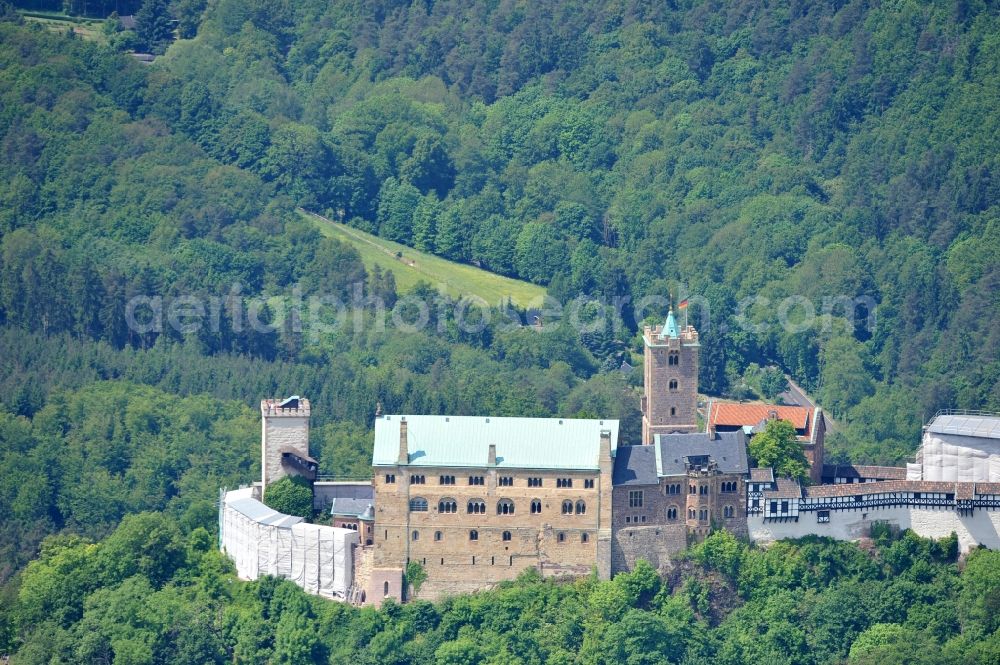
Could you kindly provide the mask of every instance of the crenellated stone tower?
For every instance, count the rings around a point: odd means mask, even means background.
[[[262,454],[261,463],[261,492],[270,484],[289,474],[302,475],[314,481],[318,465],[309,454],[309,431],[310,405],[308,400],[297,396],[282,400],[267,399],[260,402],[262,422],[261,443]]]
[[[697,397],[699,350],[698,333],[692,326],[680,328],[671,309],[663,326],[645,326],[643,334],[644,344],[644,394],[641,400],[641,409],[643,416],[642,440],[644,445],[652,444],[656,434],[697,432]]]

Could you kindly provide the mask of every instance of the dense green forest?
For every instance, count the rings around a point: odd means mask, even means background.
[[[225,294],[238,282],[245,296],[286,294],[292,287],[344,296],[364,272],[350,252],[295,221],[290,210],[295,203],[424,250],[546,285],[554,297],[694,296],[693,315],[703,332],[702,391],[730,393],[750,363],[780,365],[845,424],[832,443],[835,453],[889,463],[911,455],[922,422],[941,407],[1000,408],[1000,342],[996,328],[998,244],[997,10],[991,3],[825,3],[471,3],[234,2],[156,4],[162,10],[199,16],[196,33],[171,45],[155,66],[144,68],[105,49],[10,26],[5,29],[2,191],[4,322],[47,335],[64,332],[121,346],[150,347],[155,336],[130,334],[118,310],[126,294]],[[200,340],[205,352],[296,359],[300,350],[287,336],[243,333]],[[863,298],[875,308],[858,307],[854,326],[828,321],[823,308],[838,297]],[[811,304],[790,309],[792,320],[817,315],[814,326],[778,326],[778,303],[791,296]],[[634,347],[635,315],[626,304],[618,341]],[[613,345],[591,343],[598,369]],[[374,294],[388,289],[381,274],[367,285]],[[767,298],[743,313],[745,297]]]
[[[621,417],[623,443],[638,441],[637,374],[617,369],[637,349],[636,327],[666,311],[632,309],[645,296],[687,297],[702,336],[700,389],[709,395],[738,395],[760,366],[777,365],[808,389],[841,425],[829,441],[829,458],[894,464],[913,454],[922,422],[939,407],[1000,408],[1000,10],[977,0],[869,2],[457,2],[198,0],[120,2],[27,0],[17,7],[102,17],[115,10],[147,21],[134,35],[110,21],[102,43],[49,32],[0,2],[0,625],[0,650],[26,662],[398,661],[523,662],[825,662],[986,662],[997,657],[997,559],[978,552],[960,574],[948,547],[886,536],[871,552],[846,544],[805,543],[761,553],[718,537],[694,552],[683,576],[660,583],[643,570],[610,583],[525,581],[498,591],[443,603],[358,611],[306,597],[284,583],[238,584],[213,550],[216,492],[256,477],[257,401],[264,396],[303,393],[314,404],[314,453],[327,473],[366,474],[375,402],[394,412]],[[366,271],[354,249],[320,234],[294,211],[299,206],[437,255],[543,285],[563,303],[583,295],[591,312],[628,297],[616,320],[585,334],[563,320],[545,334],[504,324],[529,314],[492,302],[491,323],[470,332],[430,283],[398,294],[392,273]],[[137,296],[216,299],[218,326],[130,328],[126,303]],[[332,295],[348,303],[362,325],[309,335],[312,315],[286,306],[296,296]],[[404,334],[378,328],[378,300],[394,312],[423,300],[432,314],[425,330]],[[821,315],[838,296],[869,302],[853,318]],[[812,326],[779,326],[781,302],[793,302],[792,323],[818,315]],[[239,323],[253,303],[270,332]],[[147,66],[121,52],[132,48],[163,54]]]
[[[271,578],[240,584],[204,527],[186,528],[162,514],[145,512],[126,517],[108,538],[96,545],[70,535],[47,541],[39,559],[27,566],[17,598],[9,599],[13,625],[25,642],[15,657],[18,663],[108,662],[121,663],[435,663],[445,665],[536,663],[582,663],[607,665],[821,663],[944,665],[991,663],[1000,658],[1000,621],[996,605],[1000,592],[1000,554],[985,550],[973,552],[960,572],[955,564],[956,539],[933,543],[910,534],[880,533],[867,551],[855,544],[821,540],[780,543],[765,551],[746,547],[726,532],[718,532],[686,554],[675,574],[663,581],[648,564],[603,583],[592,577],[572,582],[544,581],[534,572],[496,590],[432,604],[422,600],[365,610],[307,595],[292,583]]]

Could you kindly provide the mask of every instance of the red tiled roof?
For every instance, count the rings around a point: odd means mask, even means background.
[[[934,481],[918,481],[893,480],[864,483],[830,484],[807,487],[805,491],[806,496],[815,497],[831,497],[873,494],[891,492],[929,492],[956,493],[956,488],[967,484],[971,489],[972,483],[961,483]]]
[[[750,468],[750,478],[751,482],[774,482],[774,477],[773,470],[771,467],[757,468]]]
[[[1000,483],[983,483],[977,482],[975,485],[975,493],[979,495],[988,494],[1000,494]]]
[[[802,489],[799,483],[789,478],[777,478],[776,481],[777,488],[774,490],[765,490],[764,498],[800,498],[802,495]]]
[[[770,418],[771,412],[776,412],[779,419],[788,420],[797,430],[808,430],[813,409],[799,406],[713,402],[709,418],[709,427],[720,426],[755,426]]]

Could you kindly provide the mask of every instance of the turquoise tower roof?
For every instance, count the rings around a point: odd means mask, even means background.
[[[660,336],[662,338],[679,338],[679,332],[676,320],[672,308],[671,308],[668,313],[667,317],[662,329]]]

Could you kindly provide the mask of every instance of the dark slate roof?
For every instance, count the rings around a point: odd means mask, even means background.
[[[652,446],[638,446],[623,446],[618,448],[614,463],[613,480],[613,486],[626,485],[658,485],[654,450]]]
[[[330,515],[360,517],[366,519],[373,519],[372,500],[365,498],[349,498],[339,497],[332,500],[330,511]]]
[[[838,477],[851,478],[875,478],[881,480],[905,480],[907,475],[905,467],[897,467],[862,465],[824,465],[822,474],[824,478],[834,478]]]
[[[708,456],[716,462],[720,471],[724,473],[746,474],[749,470],[746,442],[746,435],[741,431],[727,432],[656,435],[655,440],[660,449],[660,475],[665,476],[685,475],[685,457]]]

